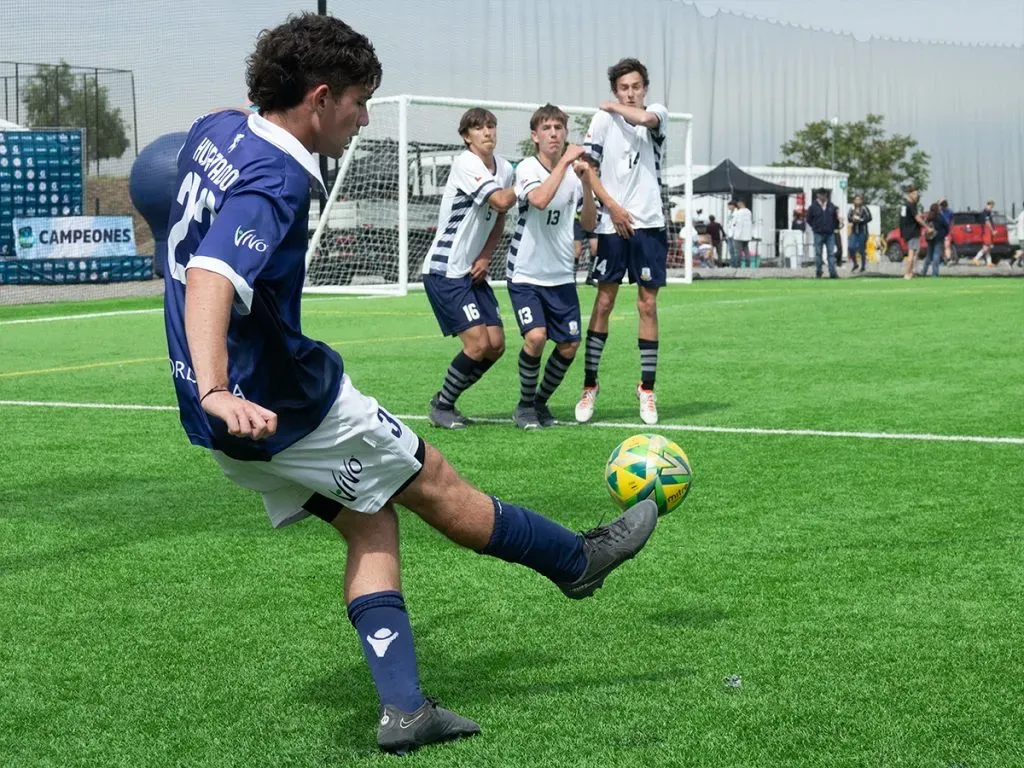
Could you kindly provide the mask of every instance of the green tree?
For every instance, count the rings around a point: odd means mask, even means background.
[[[572,117],[572,124],[570,128],[568,141],[578,143],[582,141],[589,127],[591,116],[579,114]],[[531,137],[528,136],[517,143],[517,149],[521,158],[531,157],[537,155],[537,149]]]
[[[843,123],[833,126],[827,121],[810,122],[781,147],[782,160],[774,164],[779,166],[792,165],[827,168],[832,167],[834,132],[834,168],[849,174],[848,191],[851,196],[861,194],[866,202],[881,205],[883,233],[896,226],[899,208],[904,198],[902,187],[911,182],[920,189],[926,186],[929,178],[929,155],[918,148],[918,142],[910,136],[898,134],[886,135],[883,116],[869,113],[863,121]]]
[[[129,145],[126,127],[119,108],[112,107],[109,102],[108,88],[96,82],[95,76],[75,74],[67,63],[63,61],[57,66],[48,65],[40,67],[36,76],[30,80],[24,89],[24,100],[28,127],[73,127],[86,129],[86,159],[91,161],[121,157]]]

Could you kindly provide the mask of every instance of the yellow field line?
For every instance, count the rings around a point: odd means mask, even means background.
[[[78,365],[4,372],[0,372],[0,379],[34,375],[72,372],[97,368],[143,363],[160,362],[168,362],[168,357],[149,357],[123,360],[102,361]],[[434,339],[440,339],[439,333],[429,335],[402,337],[395,337],[388,339],[358,339],[327,342],[329,346],[347,346],[359,344],[377,344],[389,341],[416,341]]]
[[[15,377],[41,374],[70,372],[103,367],[108,367],[148,362],[168,361],[166,357],[157,357],[155,358],[138,358],[134,359],[97,362],[72,366],[66,366],[42,369],[38,369],[4,372],[0,373],[0,378],[10,378]]]

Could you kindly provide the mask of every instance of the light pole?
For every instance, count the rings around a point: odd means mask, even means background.
[[[833,116],[830,121],[831,125],[831,163],[830,167],[833,171],[835,168],[835,153],[836,129],[839,123],[839,119],[837,116]]]

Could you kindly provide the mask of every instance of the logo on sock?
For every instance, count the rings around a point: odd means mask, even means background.
[[[366,636],[367,641],[373,649],[375,654],[379,658],[383,658],[392,642],[398,637],[398,633],[386,628],[382,627],[371,635]]]

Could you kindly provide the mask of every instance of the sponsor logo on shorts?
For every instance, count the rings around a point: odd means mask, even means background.
[[[579,325],[577,321],[571,320],[569,323],[569,331],[571,335],[577,335],[579,332]]]
[[[647,281],[651,280],[651,271],[649,267],[643,267],[641,270],[641,279]]]
[[[357,486],[361,479],[360,475],[363,470],[363,466],[360,460],[354,456],[345,460],[341,468],[332,472],[332,478],[338,488],[331,493],[343,501],[355,501],[357,497]]]

